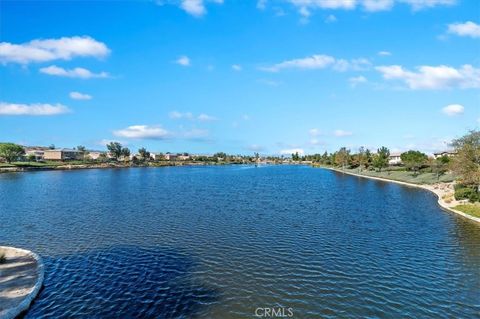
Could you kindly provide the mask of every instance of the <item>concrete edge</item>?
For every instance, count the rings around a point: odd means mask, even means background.
[[[30,305],[37,296],[43,284],[44,278],[44,265],[41,257],[37,254],[31,251],[19,248],[12,247],[8,246],[0,246],[0,249],[5,249],[18,251],[28,255],[32,257],[36,260],[37,264],[37,280],[32,290],[29,294],[25,296],[21,303],[20,303],[15,307],[8,309],[3,315],[2,319],[13,319],[29,309]]]
[[[426,186],[418,184],[414,184],[395,180],[390,179],[371,176],[353,173],[340,170],[334,168],[326,167],[317,167],[322,168],[349,175],[354,176],[370,179],[399,184],[410,187],[420,188],[431,192],[436,195],[438,199],[437,202],[440,207],[444,210],[454,213],[480,224],[480,218],[475,217],[454,209],[448,206],[443,200],[440,195],[431,189]]]

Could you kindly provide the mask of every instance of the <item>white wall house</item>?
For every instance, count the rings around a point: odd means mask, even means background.
[[[399,152],[394,152],[390,154],[388,164],[391,165],[398,165],[402,164],[401,155],[401,153]]]

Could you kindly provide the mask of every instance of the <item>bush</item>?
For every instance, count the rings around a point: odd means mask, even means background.
[[[6,262],[6,258],[5,253],[1,252],[0,253],[0,264],[2,264]]]
[[[475,202],[480,201],[480,194],[474,189],[466,187],[455,187],[455,195],[454,195],[456,200],[462,200],[467,199],[471,202]]]

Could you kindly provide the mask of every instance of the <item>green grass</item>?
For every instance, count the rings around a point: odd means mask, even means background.
[[[476,217],[480,218],[480,203],[475,203],[477,204],[468,204],[458,205],[453,208],[457,210],[458,210],[474,217]]]
[[[454,180],[454,176],[451,174],[446,174],[442,175],[438,179],[435,173],[426,172],[422,172],[415,176],[412,172],[403,170],[396,168],[395,170],[378,172],[376,171],[364,170],[360,173],[358,169],[345,169],[345,173],[346,172],[364,175],[368,176],[388,179],[410,183],[415,184],[432,184],[440,182],[451,182]]]

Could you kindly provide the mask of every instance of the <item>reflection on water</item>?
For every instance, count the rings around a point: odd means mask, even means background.
[[[301,166],[271,166],[261,167],[232,166],[228,167],[183,167],[24,173],[0,175],[0,212],[2,217],[0,243],[33,249],[44,257],[46,266],[45,287],[25,317],[83,317],[236,318],[253,317],[256,307],[291,307],[296,318],[378,317],[383,318],[472,318],[480,314],[480,226],[442,210],[436,204],[435,196],[425,191]]]

